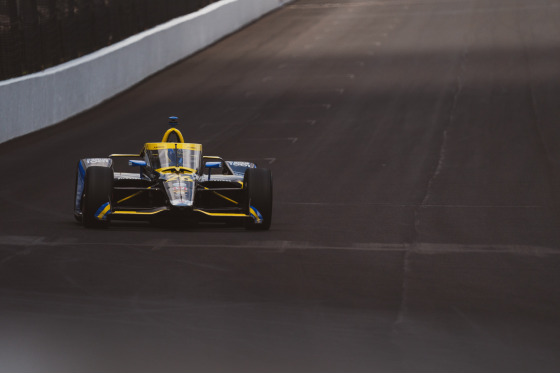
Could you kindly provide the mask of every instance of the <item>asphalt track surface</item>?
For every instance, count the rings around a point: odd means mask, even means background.
[[[2,178],[0,194],[0,371],[560,371],[560,216],[558,212],[560,160],[560,1],[547,0],[361,0],[302,0],[285,7],[96,108],[49,129],[3,144],[0,150]],[[85,230],[71,217],[74,170],[78,158],[139,151],[145,141],[159,141],[169,115],[180,116],[187,140],[204,144],[204,154],[254,161],[273,170],[275,193],[273,223],[268,233],[226,227],[157,228],[142,224],[120,223],[107,230]]]

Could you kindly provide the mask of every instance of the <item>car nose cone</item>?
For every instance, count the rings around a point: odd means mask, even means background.
[[[188,203],[181,199],[171,200],[171,205],[175,207],[189,207],[192,205]]]

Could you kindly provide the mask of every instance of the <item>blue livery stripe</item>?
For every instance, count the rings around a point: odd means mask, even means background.
[[[81,205],[82,195],[84,190],[85,174],[85,170],[81,161],[78,164],[78,174],[77,187],[75,199],[75,210],[81,213]]]
[[[103,221],[107,220],[107,215],[110,214],[110,208],[111,210],[110,202],[108,202],[104,204],[96,211],[95,216],[98,220],[102,220]]]
[[[263,218],[261,214],[255,207],[251,206],[250,207],[250,213],[253,218],[255,221],[255,223],[261,223],[263,222]]]
[[[79,172],[81,177],[84,178],[85,176],[85,170],[83,166],[82,162],[79,162]]]

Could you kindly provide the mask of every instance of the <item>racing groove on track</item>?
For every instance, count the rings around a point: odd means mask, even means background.
[[[295,2],[195,56],[176,65],[97,108],[50,129],[5,144],[0,151],[3,175],[0,191],[0,370],[5,371],[239,371],[500,371],[559,371],[560,259],[558,224],[560,94],[560,4],[551,0],[443,1],[439,0],[357,1],[304,0]],[[160,139],[168,115],[179,115],[187,140],[204,144],[204,153],[256,162],[274,171],[275,205],[271,232],[258,233],[223,227],[196,227],[183,230],[155,228],[144,224],[117,224],[105,231],[84,230],[73,222],[71,204],[75,162],[81,157],[137,152],[145,141]]]

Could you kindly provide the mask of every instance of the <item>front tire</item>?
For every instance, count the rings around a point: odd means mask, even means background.
[[[90,228],[100,228],[107,227],[109,223],[109,217],[105,221],[98,219],[99,211],[102,206],[107,203],[110,204],[113,186],[113,168],[97,166],[92,166],[86,169],[85,180],[84,195],[82,199],[82,220],[85,227]]]
[[[258,222],[252,217],[247,220],[245,226],[249,230],[268,230],[271,224],[272,208],[272,176],[270,170],[262,168],[251,168],[246,170],[244,177],[244,184],[246,201],[245,201],[247,212],[251,215],[256,214],[262,222]]]

